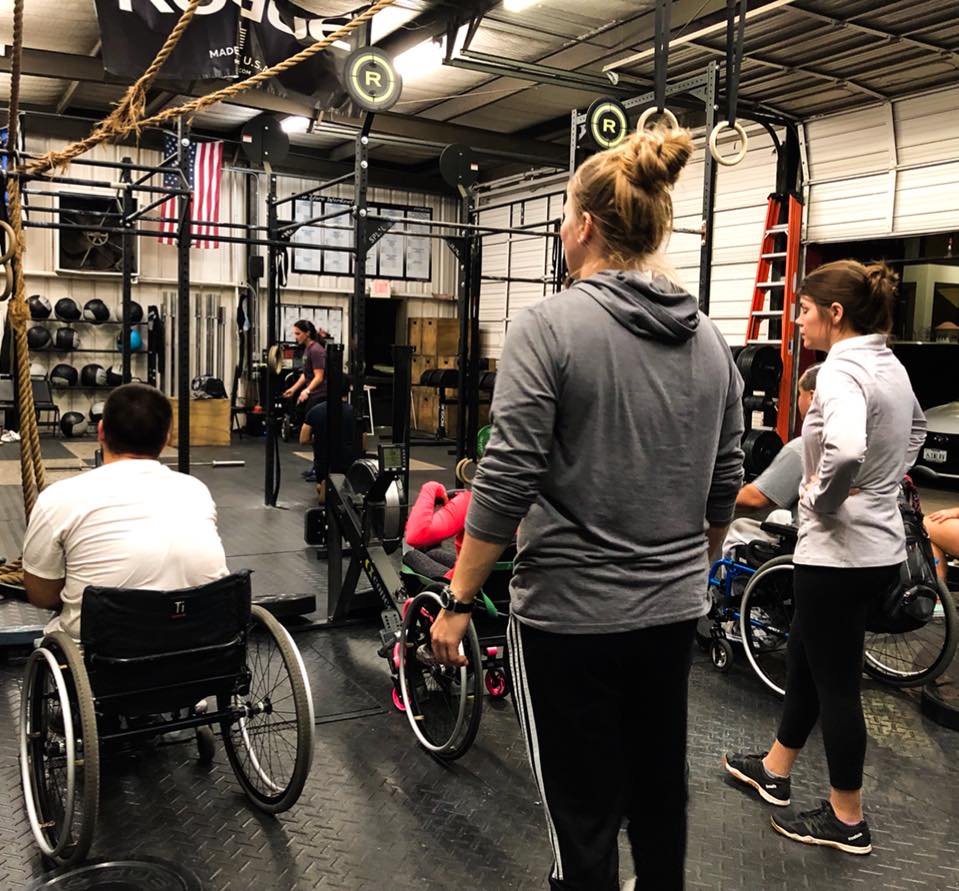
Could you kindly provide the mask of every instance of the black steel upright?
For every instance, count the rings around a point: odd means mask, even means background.
[[[278,253],[274,242],[278,224],[276,202],[277,176],[267,167],[268,182],[267,211],[268,252],[267,277],[266,343],[268,348],[278,344],[277,320],[278,308]],[[264,505],[276,506],[280,482],[278,464],[277,421],[275,409],[274,382],[274,370],[268,362],[264,375],[264,385],[266,436],[266,449],[264,495]]]
[[[131,377],[131,315],[134,238],[130,231],[133,227],[132,217],[135,205],[133,193],[129,185],[133,182],[130,169],[125,169],[121,172],[120,181],[127,184],[122,193],[122,216],[124,232],[122,239],[122,285],[121,318],[122,383],[130,383]],[[127,164],[132,163],[132,159],[124,156],[122,163]]]
[[[366,289],[366,267],[369,248],[369,228],[367,199],[369,172],[369,135],[373,120],[373,114],[367,114],[363,126],[356,139],[354,179],[354,284],[349,311],[349,364],[352,389],[351,397],[356,425],[356,436],[360,437],[366,426],[364,394],[365,364]]]
[[[177,259],[178,265],[177,350],[178,446],[178,470],[183,473],[190,474],[190,260],[192,195],[180,195],[178,204]],[[182,183],[189,181],[188,129],[181,117],[178,121],[178,149],[177,164],[181,172]]]
[[[342,575],[342,533],[335,519],[335,512],[331,509],[332,487],[329,478],[334,466],[334,460],[340,450],[342,442],[342,397],[344,390],[343,357],[344,349],[342,344],[331,344],[327,346],[326,365],[327,395],[327,421],[326,430],[327,474],[325,478],[326,486],[328,570],[328,620],[336,611],[343,580]]]
[[[406,454],[409,455],[411,421],[410,420],[413,347],[408,345],[393,345],[393,364],[394,368],[391,440],[394,444],[402,443],[406,448]],[[403,502],[403,511],[407,511],[410,493],[409,482],[409,460],[405,466],[403,480],[403,491],[405,495]],[[402,521],[405,528],[406,517],[404,514]]]
[[[714,234],[714,211],[716,192],[716,163],[708,147],[704,154],[704,176],[702,206],[703,234],[700,257],[699,292],[699,305],[702,312],[708,315],[710,307],[711,283]],[[718,63],[714,61],[707,65],[704,103],[706,116],[705,123],[707,134],[711,133],[715,124],[717,100]]]

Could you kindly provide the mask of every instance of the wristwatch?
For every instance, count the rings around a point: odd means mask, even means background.
[[[442,608],[454,613],[471,613],[473,608],[472,602],[468,603],[456,599],[449,585],[446,585],[439,594]]]

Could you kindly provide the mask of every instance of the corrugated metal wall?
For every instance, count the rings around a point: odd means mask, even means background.
[[[825,242],[928,233],[959,228],[959,90],[954,88],[813,120],[804,126],[808,168],[806,242]]]
[[[710,314],[730,343],[742,343],[751,301],[768,196],[775,188],[776,154],[771,137],[762,127],[747,128],[750,141],[748,155],[738,167],[718,169],[715,211],[715,232]],[[518,213],[525,206],[527,219],[561,217],[566,173],[485,193],[479,202],[479,207],[512,202],[511,206],[480,213],[480,220],[485,224],[503,227],[519,222]],[[481,292],[480,315],[484,355],[498,356],[508,323],[517,311],[544,297],[543,286],[485,282]],[[486,239],[483,260],[483,274],[525,277],[549,275],[549,257],[528,238],[499,236]],[[705,133],[694,132],[695,151],[673,191],[674,227],[699,230],[702,221]],[[674,232],[664,251],[683,283],[692,293],[699,294],[700,235]],[[727,155],[734,149],[728,142],[722,147]],[[540,218],[533,211],[546,211]]]
[[[55,303],[61,296],[71,296],[81,304],[98,297],[114,308],[122,301],[120,276],[56,273],[57,235],[53,230],[26,229],[27,294],[40,294]],[[205,307],[209,296],[225,308],[225,326],[223,371],[229,388],[235,362],[235,340],[236,286],[246,279],[244,245],[222,244],[217,249],[191,250],[192,303]],[[434,299],[433,295],[454,295],[457,271],[456,260],[442,241],[433,241],[430,282],[394,282],[393,294],[403,297],[397,325],[399,341],[405,341],[406,316],[455,316],[455,303],[447,299]],[[139,275],[134,284],[133,299],[145,307],[175,301],[177,266],[175,246],[161,245],[155,238],[139,237],[137,246]],[[347,325],[348,296],[352,291],[352,277],[332,277],[292,273],[281,297],[282,303],[342,307]],[[456,200],[402,190],[370,189],[369,201],[431,207],[434,220],[455,219],[459,209]],[[220,220],[242,222],[245,218],[245,173],[226,169],[222,177]],[[85,156],[93,160],[118,161],[127,156],[140,165],[157,165],[162,159],[158,152],[130,147],[98,146]],[[48,370],[62,360],[78,367],[93,362],[107,366],[118,360],[117,354],[61,354],[46,351],[30,357]],[[77,326],[84,349],[112,348],[116,327]],[[95,394],[58,390],[57,400],[63,410],[87,411]],[[112,190],[30,183],[31,191],[115,195]],[[74,163],[67,175],[108,181],[116,174]],[[316,183],[310,179],[280,176],[280,195],[301,191]],[[61,140],[31,137],[27,149],[37,154],[64,146]],[[191,376],[220,369],[197,368],[194,346],[198,339],[195,315],[191,312]],[[55,217],[38,209],[53,204],[52,197],[31,197],[35,221],[50,221]],[[260,223],[265,223],[266,178],[259,175]],[[146,378],[146,356],[134,359],[133,375]],[[260,311],[261,346],[265,333],[265,313]],[[0,325],[6,321],[6,304],[0,305]],[[341,187],[342,197],[349,197],[350,189]],[[259,304],[265,312],[265,292]],[[222,229],[222,234],[240,234]]]

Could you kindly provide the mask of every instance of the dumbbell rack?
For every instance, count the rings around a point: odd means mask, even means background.
[[[799,265],[802,207],[798,198],[791,193],[786,197],[774,193],[769,196],[753,297],[746,334],[746,345],[778,346],[782,363],[782,373],[779,385],[776,423],[775,428],[783,442],[791,438],[794,373],[796,365],[795,322]],[[764,323],[767,327],[767,336],[761,334]]]

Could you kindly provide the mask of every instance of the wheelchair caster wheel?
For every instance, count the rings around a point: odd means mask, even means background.
[[[729,641],[723,638],[718,638],[712,641],[710,651],[710,655],[712,663],[715,669],[723,674],[731,668],[733,661],[733,649]]]
[[[214,733],[209,726],[205,726],[196,728],[196,737],[198,753],[198,759],[201,764],[210,764],[214,759],[216,749]]]
[[[400,712],[405,712],[406,708],[405,704],[399,691],[395,687],[392,691],[392,703],[395,709]]]
[[[497,669],[490,669],[485,674],[484,680],[486,688],[491,698],[496,699],[503,699],[508,695],[509,689],[505,673]]]

